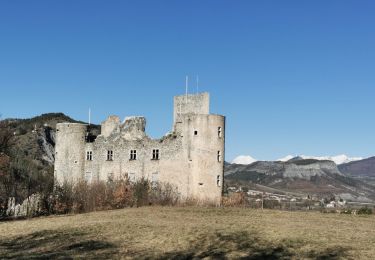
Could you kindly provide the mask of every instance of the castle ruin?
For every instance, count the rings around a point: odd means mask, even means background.
[[[66,181],[74,182],[80,179],[90,181],[101,180],[105,181],[126,176],[133,182],[142,177],[149,179],[152,183],[163,182],[170,183],[176,187],[182,198],[194,198],[200,200],[208,200],[220,203],[223,187],[224,158],[225,148],[225,117],[221,115],[209,114],[209,93],[183,95],[174,97],[174,119],[173,128],[171,132],[159,139],[152,139],[145,133],[146,121],[144,117],[127,117],[122,124],[118,116],[111,116],[101,124],[101,134],[94,138],[88,136],[88,125],[77,123],[58,123],[56,131],[55,179],[60,183]]]

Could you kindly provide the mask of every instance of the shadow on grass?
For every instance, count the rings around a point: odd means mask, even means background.
[[[0,240],[0,259],[71,259],[75,258],[104,259],[108,259],[126,257],[137,259],[199,259],[203,258],[214,259],[288,259],[292,258],[297,259],[338,259],[345,258],[348,249],[340,247],[330,248],[317,248],[312,251],[306,252],[301,252],[304,242],[291,240],[279,241],[272,241],[264,240],[257,233],[241,232],[226,233],[222,232],[206,233],[190,238],[193,240],[188,248],[183,250],[170,251],[166,253],[162,253],[158,250],[154,251],[146,248],[140,251],[135,251],[134,248],[126,248],[123,247],[131,241],[123,241],[122,248],[118,247],[111,243],[97,240],[89,239],[88,234],[72,230],[56,231],[46,230],[5,240]]]
[[[325,259],[340,259],[348,255],[346,253],[347,249],[339,247],[337,248],[326,248],[321,251],[310,251],[306,253],[299,252],[299,249],[303,246],[303,242],[290,240],[277,243],[270,242],[259,238],[256,234],[251,234],[247,232],[244,232],[225,234],[218,232],[210,236],[204,235],[200,236],[199,239],[192,243],[189,249],[182,251],[169,252],[162,256],[156,257],[160,259],[199,259],[203,258],[216,259],[288,259],[292,258]]]
[[[63,231],[54,231],[46,230],[22,236],[15,237],[7,240],[0,240],[0,259],[54,259],[58,258],[62,259],[81,258],[109,258],[117,253],[116,247],[112,244],[107,242],[89,239],[88,240],[84,233],[70,230],[62,232]]]

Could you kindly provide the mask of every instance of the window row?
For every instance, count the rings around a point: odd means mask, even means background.
[[[153,149],[152,154],[152,160],[159,160],[160,158],[159,153],[159,149]],[[130,150],[130,156],[129,160],[137,160],[137,151],[135,150]],[[113,156],[114,154],[112,150],[108,150],[107,152],[107,156],[106,160],[109,161],[113,161]],[[86,156],[86,160],[88,161],[92,161],[93,159],[93,152],[91,151],[87,151]],[[222,161],[221,151],[217,151],[217,161],[220,162]]]
[[[152,155],[151,159],[154,160],[159,160],[160,158],[160,156],[159,149],[153,149],[152,151]],[[113,150],[108,150],[107,153],[106,160],[109,161],[113,161],[114,155],[114,154]],[[130,150],[130,155],[129,160],[137,160],[137,150]],[[93,152],[91,151],[87,151],[86,154],[86,160],[88,161],[92,161],[93,159]]]
[[[223,137],[222,136],[222,128],[220,127],[218,127],[218,132],[217,133],[219,138]],[[196,130],[194,130],[194,136],[198,136],[198,131]]]

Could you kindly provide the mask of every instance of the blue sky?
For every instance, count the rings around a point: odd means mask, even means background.
[[[159,137],[171,129],[173,96],[184,92],[185,75],[189,75],[192,81],[199,74],[200,90],[211,92],[211,112],[227,115],[226,159],[230,160],[240,154],[249,154],[258,159],[275,159],[290,154],[331,155],[344,153],[350,156],[375,156],[375,101],[375,1],[130,1],[31,1],[5,0],[0,2],[0,112],[4,118],[10,117],[25,118],[48,112],[63,112],[76,119],[87,120],[87,111],[91,106],[93,122],[100,123],[110,114],[117,114],[122,117],[129,115],[145,115],[147,119],[147,132],[154,137]],[[190,91],[195,92],[195,84],[191,82]]]

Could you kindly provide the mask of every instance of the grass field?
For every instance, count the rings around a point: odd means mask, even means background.
[[[206,208],[184,207],[179,208],[157,207],[143,207],[67,216],[57,216],[37,218],[28,220],[5,222],[0,223],[0,259],[7,258],[90,258],[158,258],[165,259],[216,258],[277,259],[311,259],[375,259],[375,216],[359,216],[316,213],[318,212],[291,212],[271,210],[259,210],[239,208]]]

